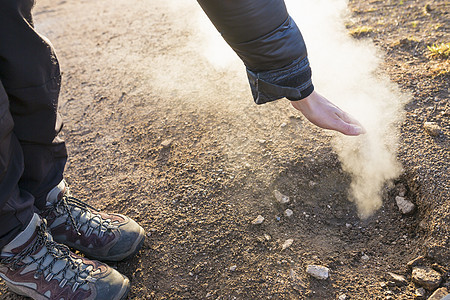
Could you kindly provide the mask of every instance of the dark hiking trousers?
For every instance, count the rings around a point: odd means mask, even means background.
[[[57,111],[57,106],[60,83],[59,65],[52,47],[34,30],[31,15],[34,0],[0,0],[0,249],[15,237],[29,223],[36,206],[39,210],[44,206],[47,193],[62,180],[64,167],[67,157],[65,143],[57,136],[63,125]]]

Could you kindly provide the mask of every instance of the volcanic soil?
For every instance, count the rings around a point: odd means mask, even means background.
[[[98,0],[90,1],[39,0],[34,12],[37,29],[52,41],[57,51],[63,73],[60,111],[65,121],[64,134],[70,155],[65,176],[75,196],[102,210],[118,212],[132,217],[145,228],[147,236],[142,249],[134,259],[112,265],[131,279],[132,287],[128,299],[339,299],[414,299],[417,286],[412,282],[407,263],[422,254],[427,264],[439,269],[443,279],[441,286],[449,289],[450,254],[449,119],[449,57],[433,55],[427,46],[450,42],[449,25],[449,5],[447,1],[371,1],[351,0],[349,6],[352,13],[347,23],[348,32],[358,39],[370,39],[385,55],[381,70],[412,97],[405,106],[406,118],[401,125],[398,157],[403,167],[403,174],[383,190],[383,206],[371,218],[359,220],[355,204],[347,200],[350,176],[344,172],[330,143],[331,135],[310,124],[284,100],[261,106],[254,105],[245,82],[238,86],[227,86],[227,74],[214,71],[199,54],[183,50],[191,32],[173,23],[173,17],[163,1]],[[188,93],[171,81],[166,88],[154,82],[167,75],[160,65],[171,60],[200,71],[182,74],[193,87]],[[412,215],[402,215],[394,201],[402,188],[417,208]],[[331,269],[328,280],[317,280],[305,273],[308,264],[322,265]],[[0,299],[21,299],[0,283]],[[424,122],[435,122],[441,129],[432,136],[424,128]],[[291,198],[289,204],[278,203],[274,196],[274,189]],[[407,284],[393,283],[387,272],[406,276]],[[201,88],[204,81],[215,91],[207,94]],[[265,218],[259,226],[251,223],[259,214]],[[293,244],[283,250],[282,245],[290,238]],[[293,210],[291,218],[285,215],[285,209]]]

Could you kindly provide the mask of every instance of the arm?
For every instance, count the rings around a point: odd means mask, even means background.
[[[233,49],[245,64],[252,94],[256,103],[261,104],[276,100],[285,97],[292,101],[293,107],[302,112],[306,118],[319,127],[338,131],[348,135],[359,135],[364,131],[361,125],[355,120],[326,99],[315,92],[311,79],[311,71],[303,38],[293,19],[289,16],[283,0],[198,0],[200,5],[226,41]]]

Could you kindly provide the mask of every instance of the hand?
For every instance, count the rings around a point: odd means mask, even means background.
[[[292,106],[300,111],[309,121],[319,127],[340,132],[346,135],[355,136],[365,133],[365,130],[359,122],[355,119],[322,96],[314,91],[310,96],[298,101],[291,101]]]

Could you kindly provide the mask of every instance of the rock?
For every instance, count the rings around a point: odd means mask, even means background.
[[[315,187],[317,184],[317,183],[313,181],[309,181],[309,183],[308,184],[311,189]]]
[[[407,263],[407,266],[410,268],[412,268],[419,265],[423,264],[425,260],[425,257],[423,256],[418,256],[418,257],[414,259]]]
[[[229,270],[233,272],[237,269],[237,265],[233,265],[229,267]]]
[[[408,283],[407,278],[406,280],[405,276],[396,274],[391,272],[388,272],[388,274],[391,280],[393,280],[396,284],[401,286],[402,285],[407,285]]]
[[[447,288],[443,287],[438,289],[427,299],[430,300],[442,300],[446,297],[449,297],[450,300],[450,293],[448,293]]]
[[[279,203],[284,204],[289,203],[290,200],[288,196],[284,195],[277,190],[274,190],[273,193],[276,199]]]
[[[371,258],[366,254],[365,254],[360,258],[364,261],[367,261]]]
[[[329,276],[329,270],[327,267],[316,265],[308,265],[306,271],[306,273],[315,278],[323,280],[327,279]]]
[[[417,266],[419,267],[414,267],[412,271],[412,278],[413,282],[414,282],[428,290],[434,290],[440,285],[442,278],[441,274],[429,267]]]
[[[279,126],[282,128],[286,127],[287,125],[287,123],[283,123]]]
[[[259,215],[252,221],[252,224],[257,225],[262,224],[265,219],[263,216]]]
[[[287,217],[291,217],[293,215],[293,211],[291,209],[287,209],[285,210],[285,214]]]
[[[284,250],[291,246],[294,240],[292,239],[288,239],[283,243],[282,248],[282,250]]]
[[[271,236],[270,235],[265,233],[264,236],[264,238],[268,241],[272,240],[271,239]]]
[[[350,228],[353,226],[351,224],[347,223],[345,224],[346,228]]]
[[[415,297],[417,298],[421,298],[425,297],[426,293],[426,290],[423,288],[420,288],[416,289],[415,293]]]
[[[396,196],[395,199],[398,207],[402,214],[409,214],[413,212],[415,208],[415,205],[411,202],[410,201],[405,199],[404,197]]]
[[[347,299],[347,295],[345,294],[343,294],[339,296],[338,299],[339,300],[346,300]]]
[[[166,148],[170,147],[173,141],[172,139],[168,139],[166,140],[165,140],[161,142],[161,146],[164,148]]]
[[[424,124],[424,128],[426,132],[430,135],[434,137],[438,136],[440,134],[441,130],[440,126],[436,123],[434,122],[425,122]]]

